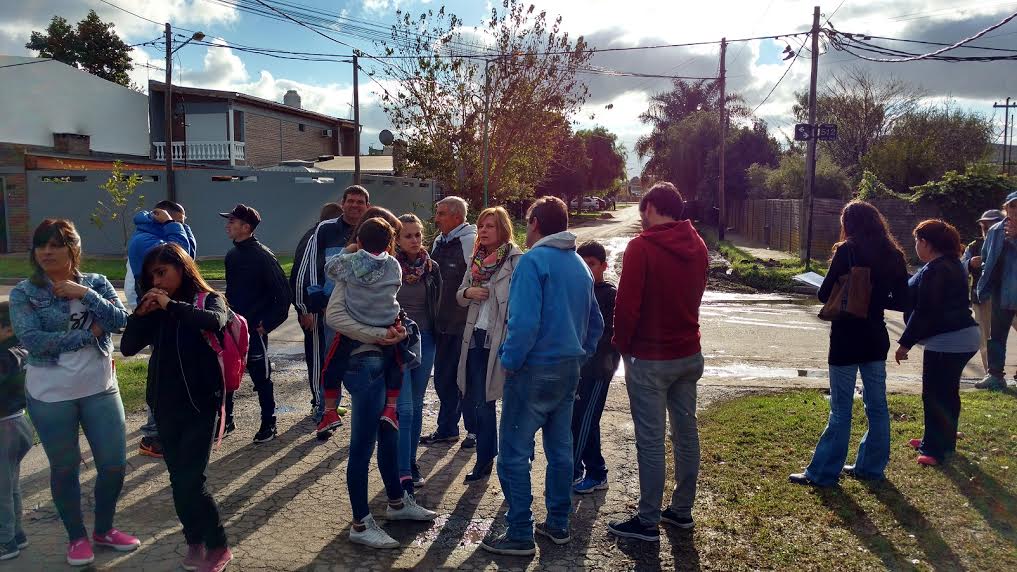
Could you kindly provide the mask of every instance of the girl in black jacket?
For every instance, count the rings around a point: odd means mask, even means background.
[[[151,344],[153,352],[149,361],[146,395],[147,402],[153,407],[170,477],[175,506],[189,548],[183,563],[184,570],[221,571],[232,558],[216,504],[205,485],[206,471],[215,431],[216,416],[222,406],[224,384],[218,359],[203,335],[203,331],[222,332],[227,323],[228,311],[224,298],[210,287],[201,276],[195,263],[177,244],[168,243],[149,251],[144,261],[141,282],[145,294],[128,320],[121,342],[121,352],[126,356],[133,356]],[[198,293],[207,293],[203,310],[195,306]]]
[[[925,465],[936,465],[944,461],[946,455],[954,451],[960,411],[959,383],[964,368],[981,346],[980,330],[972,316],[969,301],[967,273],[959,258],[962,247],[959,234],[953,226],[940,220],[925,220],[913,230],[916,253],[926,265],[909,280],[913,310],[907,317],[905,329],[900,338],[896,356],[897,363],[908,358],[908,352],[916,343],[924,346],[922,384],[925,430],[923,439],[913,439],[908,443],[919,451],[918,463]]]

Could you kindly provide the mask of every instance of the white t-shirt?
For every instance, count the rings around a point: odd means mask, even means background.
[[[477,320],[475,324],[475,328],[487,331],[490,329],[491,315],[494,305],[493,298],[489,296],[486,300],[481,301]],[[490,284],[489,282],[482,285],[483,288],[488,288],[489,294],[491,294],[490,288]]]
[[[103,355],[97,345],[90,345],[77,350],[60,354],[57,365],[47,366],[38,366],[29,364],[26,369],[26,390],[33,399],[45,402],[54,402],[74,400],[109,391],[118,388],[111,358]],[[92,325],[94,318],[80,300],[70,300],[70,317],[68,330],[88,330]]]

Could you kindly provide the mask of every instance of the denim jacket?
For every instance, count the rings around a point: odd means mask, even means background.
[[[996,224],[988,231],[981,253],[983,261],[982,272],[977,285],[978,300],[985,301],[994,296],[999,295],[998,302],[1002,308],[1017,310],[1017,245],[1014,240],[1008,239],[1005,235],[1005,220]]]
[[[125,327],[128,314],[113,287],[106,277],[98,274],[79,274],[76,281],[90,289],[80,301],[91,312],[104,331],[101,339],[95,338],[90,330],[70,330],[70,301],[56,296],[49,281],[42,288],[28,280],[21,281],[10,293],[10,310],[12,325],[16,335],[28,352],[27,363],[37,366],[51,366],[57,364],[60,354],[77,350],[95,343],[104,356],[112,356],[113,348],[112,333]]]

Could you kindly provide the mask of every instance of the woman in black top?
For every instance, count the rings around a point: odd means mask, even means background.
[[[141,278],[143,290],[147,291],[128,320],[121,342],[121,352],[126,356],[133,356],[151,344],[153,352],[149,361],[146,399],[155,412],[157,426],[164,446],[164,457],[170,477],[175,507],[189,548],[182,565],[185,570],[223,570],[232,557],[216,504],[206,486],[206,470],[212,446],[216,417],[223,404],[224,381],[217,356],[204,337],[203,331],[221,332],[227,324],[228,312],[224,297],[212,289],[201,276],[195,262],[176,244],[168,243],[156,247],[146,255]],[[207,295],[202,310],[196,306],[196,298],[201,292]]]
[[[811,463],[805,472],[789,475],[792,483],[831,486],[836,484],[842,470],[863,479],[881,480],[889,458],[889,417],[885,394],[886,360],[890,345],[883,312],[888,309],[902,311],[907,309],[908,289],[908,275],[903,252],[890,233],[885,218],[874,206],[863,201],[852,201],[843,208],[841,215],[841,241],[835,245],[829,271],[819,291],[819,300],[826,303],[841,276],[850,273],[853,266],[870,268],[871,296],[868,314],[865,318],[847,317],[839,318],[831,323],[830,347],[828,356],[831,398],[828,424],[817,446]],[[863,383],[863,398],[869,428],[861,441],[854,465],[844,466],[848,451],[856,377],[860,371]]]
[[[971,313],[966,270],[959,259],[962,248],[959,234],[953,226],[941,220],[925,220],[914,229],[916,254],[926,265],[910,279],[909,286],[914,307],[909,316],[896,353],[897,363],[907,359],[910,348],[917,343],[924,346],[922,382],[925,429],[924,439],[913,439],[908,443],[919,451],[918,463],[925,465],[937,465],[956,449],[956,435],[960,411],[959,382],[964,368],[981,346],[980,330]]]

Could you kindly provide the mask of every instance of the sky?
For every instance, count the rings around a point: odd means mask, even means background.
[[[791,134],[794,92],[808,89],[811,52],[806,48],[790,69],[781,52],[789,45],[797,51],[804,36],[778,37],[810,29],[814,2],[790,0],[656,0],[533,0],[538,9],[562,17],[561,28],[573,38],[581,36],[594,48],[615,48],[763,37],[768,39],[729,43],[727,54],[728,91],[740,95],[746,105],[775,130]],[[0,55],[35,55],[23,47],[32,30],[43,30],[55,14],[75,23],[93,9],[130,45],[161,38],[164,21],[189,36],[184,29],[199,30],[223,46],[244,45],[283,50],[349,54],[350,50],[291,22],[274,20],[236,9],[237,3],[259,6],[257,0],[34,0],[0,2]],[[352,67],[349,63],[283,60],[229,49],[189,45],[178,51],[174,63],[175,84],[238,91],[279,102],[288,89],[298,90],[305,108],[339,117],[352,116]],[[1017,2],[978,0],[825,0],[821,5],[822,20],[841,31],[897,38],[954,43],[1017,12]],[[857,65],[879,78],[904,80],[922,89],[931,104],[945,101],[990,118],[1002,133],[1003,113],[991,106],[1017,94],[1017,61],[982,63],[921,62],[869,63],[825,45],[819,52],[819,85]],[[628,176],[638,175],[644,162],[634,151],[635,141],[651,130],[637,118],[647,109],[650,95],[668,90],[671,80],[583,74],[591,95],[574,120],[578,128],[602,126],[617,134],[628,151]],[[371,54],[380,51],[375,44],[342,33],[345,24],[389,26],[398,10],[415,14],[444,7],[474,27],[491,11],[489,0],[268,0],[311,7],[336,22],[332,37]],[[713,77],[718,73],[719,44],[699,46],[595,53],[591,64],[619,71],[671,76]],[[377,132],[392,126],[379,105],[379,83],[361,73],[360,97],[363,128],[362,145],[379,147]],[[1017,19],[977,40],[976,45],[1017,49]],[[162,47],[138,46],[131,51],[135,62],[163,68]],[[131,76],[140,85],[163,79],[164,71],[138,65]],[[887,46],[921,52],[933,50],[933,46],[884,42]],[[371,70],[375,63],[362,60],[362,66]]]

